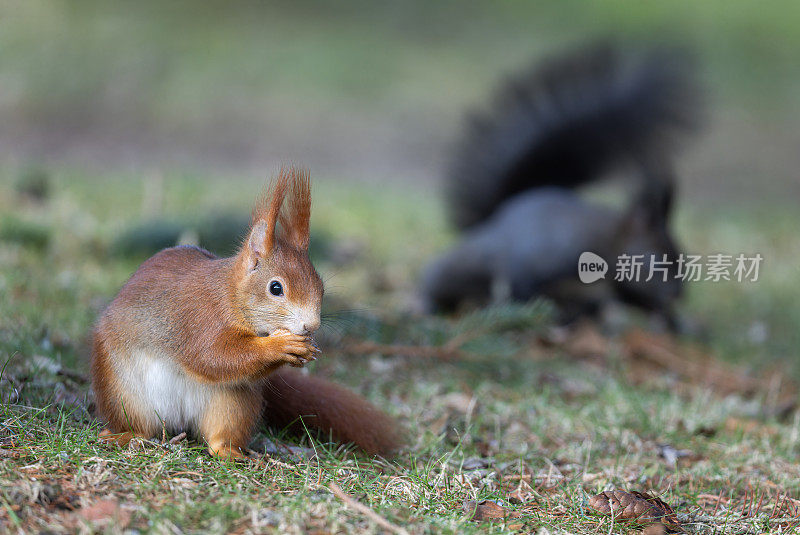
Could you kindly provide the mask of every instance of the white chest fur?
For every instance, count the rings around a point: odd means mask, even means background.
[[[171,359],[163,355],[140,352],[123,359],[115,359],[120,363],[118,371],[120,378],[127,383],[125,388],[127,400],[123,399],[123,403],[134,406],[137,413],[151,423],[157,423],[158,428],[165,426],[170,432],[196,431],[217,387],[196,381],[189,376]]]

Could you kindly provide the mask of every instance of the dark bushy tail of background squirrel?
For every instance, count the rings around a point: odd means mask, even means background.
[[[321,432],[323,436],[330,436],[338,442],[354,444],[370,455],[388,455],[400,448],[403,442],[402,431],[394,420],[357,394],[326,380],[290,370],[281,370],[270,375],[264,389],[265,404],[264,419],[268,424],[280,429],[286,428],[301,433],[306,429]]]
[[[672,306],[682,293],[682,281],[676,276],[679,248],[668,226],[675,186],[673,164],[675,147],[698,123],[699,104],[690,62],[684,55],[664,49],[628,50],[609,44],[598,44],[559,55],[503,84],[488,112],[475,116],[453,158],[454,163],[446,180],[446,199],[454,225],[463,232],[460,241],[425,267],[420,287],[427,311],[453,311],[465,305],[481,305],[491,301],[525,301],[542,295],[553,299],[564,321],[601,312],[605,305],[617,300],[662,317],[670,327],[677,325]],[[611,264],[624,253],[643,259],[644,278],[616,280],[614,273],[593,285],[578,281],[578,260],[584,251],[595,252]],[[579,186],[601,179],[613,171],[624,176],[633,195],[627,208],[620,210],[585,199],[576,190]],[[660,261],[669,260],[665,279],[646,278],[652,259]]]
[[[675,143],[696,126],[698,111],[697,92],[687,57],[674,50],[655,48],[640,52],[627,51],[608,43],[599,43],[554,58],[508,81],[497,93],[490,112],[475,117],[454,156],[454,162],[446,182],[446,197],[454,224],[462,231],[483,222],[505,201],[523,191],[550,186],[573,188],[597,179],[608,171],[629,163],[639,167],[645,178],[638,201],[658,204],[670,201],[673,186],[667,161]]]

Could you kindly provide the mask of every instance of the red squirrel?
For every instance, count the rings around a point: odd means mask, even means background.
[[[309,174],[294,168],[284,168],[253,211],[249,235],[235,256],[222,259],[198,247],[182,246],[165,249],[143,263],[101,315],[93,331],[91,374],[98,412],[107,425],[99,437],[125,445],[134,437],[153,438],[162,433],[188,431],[206,442],[211,455],[240,459],[260,418],[279,426],[303,424],[318,429],[343,442],[352,442],[370,454],[387,454],[399,447],[399,434],[395,422],[359,396],[327,381],[280,369],[287,365],[301,368],[320,352],[310,335],[319,328],[323,283],[308,257],[311,200]]]

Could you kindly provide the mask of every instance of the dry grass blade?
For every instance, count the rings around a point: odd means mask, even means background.
[[[383,528],[393,533],[404,535],[409,535],[409,532],[403,528],[392,523],[379,515],[373,510],[357,501],[346,493],[337,485],[333,482],[330,482],[329,487],[333,494],[343,501],[350,508],[362,514]]]

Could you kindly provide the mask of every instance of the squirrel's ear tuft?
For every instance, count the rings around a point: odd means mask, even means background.
[[[254,208],[252,214],[251,232],[246,247],[249,252],[262,251],[263,256],[268,254],[275,245],[276,233],[289,244],[299,249],[307,249],[309,244],[309,225],[311,205],[310,184],[309,173],[305,170],[294,167],[282,167],[280,173]],[[257,236],[263,236],[263,247],[254,245]],[[263,224],[263,228],[258,227]]]
[[[308,248],[310,236],[309,228],[311,208],[311,197],[310,176],[307,170],[294,167],[281,168],[279,180],[284,179],[288,184],[288,199],[283,211],[280,215],[280,220],[282,236],[285,240],[296,248],[304,250]]]

